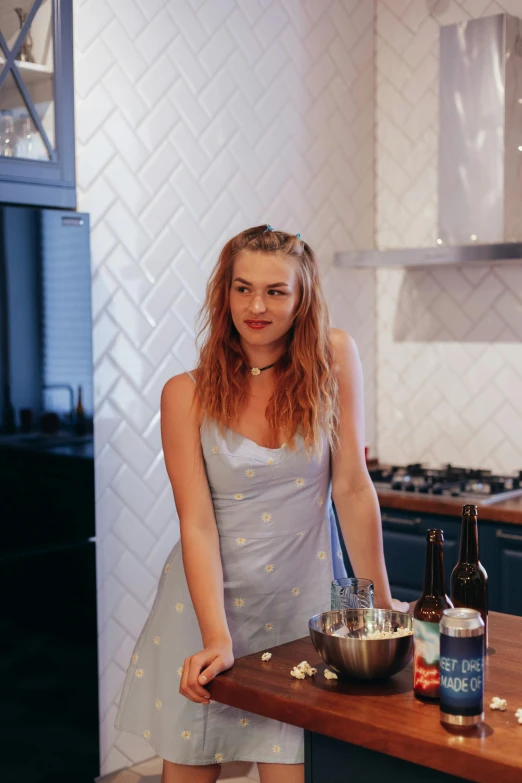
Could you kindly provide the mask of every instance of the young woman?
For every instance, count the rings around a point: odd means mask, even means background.
[[[164,761],[162,783],[214,783],[222,762],[237,760],[257,762],[262,783],[303,783],[303,730],[211,701],[206,686],[217,674],[231,667],[235,658],[307,635],[309,617],[329,609],[331,579],[345,574],[332,508],[333,498],[354,572],[375,581],[375,606],[407,611],[408,605],[392,600],[384,561],[378,500],[365,465],[362,374],[354,341],[342,331],[330,329],[315,256],[309,245],[300,238],[264,225],[243,231],[225,244],[207,287],[203,343],[197,370],[171,378],[162,390],[161,411],[163,449],[180,523],[181,539],[167,558],[152,610],[137,642],[124,685],[115,727],[144,736]]]

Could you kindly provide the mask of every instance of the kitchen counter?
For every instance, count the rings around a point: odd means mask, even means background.
[[[462,506],[465,501],[462,498],[422,494],[392,490],[378,490],[377,492],[381,508],[398,509],[428,513],[447,515],[459,518],[461,516]],[[501,501],[490,505],[478,503],[479,522],[488,521],[522,525],[522,496],[513,499]]]
[[[438,705],[415,700],[412,690],[412,665],[385,682],[366,683],[346,680],[326,680],[323,675],[325,666],[308,637],[269,649],[274,654],[270,662],[261,662],[261,652],[238,659],[230,670],[219,675],[209,686],[212,699],[241,709],[296,725],[305,729],[305,763],[307,783],[335,783],[352,779],[368,783],[383,779],[408,783],[468,780],[477,783],[519,783],[522,779],[522,726],[517,723],[514,713],[522,704],[522,618],[491,612],[488,636],[493,653],[486,658],[485,685],[485,724],[471,729],[446,729],[440,724]],[[290,669],[303,659],[319,669],[316,675],[303,681],[290,677]],[[508,699],[507,712],[490,711],[489,704],[493,695]]]
[[[0,435],[0,449],[15,450],[22,453],[43,454],[47,457],[62,457],[79,459],[94,460],[93,434],[88,434],[80,436],[67,432],[61,432],[52,434],[36,433]]]

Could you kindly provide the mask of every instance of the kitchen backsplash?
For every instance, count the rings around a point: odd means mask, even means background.
[[[79,208],[92,214],[92,238],[100,692],[102,774],[151,756],[151,747],[143,740],[114,730],[113,723],[123,678],[136,639],[154,599],[159,572],[179,534],[172,494],[163,464],[159,427],[159,393],[168,377],[195,366],[194,319],[201,302],[208,273],[224,241],[243,228],[265,222],[303,235],[319,254],[334,324],[351,332],[359,344],[366,380],[368,441],[374,444],[375,334],[375,273],[330,269],[334,251],[372,245],[374,230],[374,0],[258,0],[244,3],[239,0],[75,0],[76,129]]]
[[[389,462],[453,463],[504,472],[522,469],[522,418],[519,401],[522,397],[522,264],[463,269],[435,267],[425,270],[378,270],[377,275],[377,438],[379,458]],[[522,17],[522,0],[447,0],[429,3],[422,0],[377,0],[376,49],[376,240],[379,248],[434,246],[437,236],[438,26],[503,12]]]

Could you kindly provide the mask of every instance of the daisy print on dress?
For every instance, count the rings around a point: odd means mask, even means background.
[[[157,709],[161,709],[162,707],[162,701],[160,700],[156,700],[155,705]]]
[[[266,564],[264,567],[264,569],[265,573],[269,574],[274,572],[275,568],[275,565],[273,564]]]
[[[241,718],[240,718],[238,722],[241,727],[247,727],[249,724],[249,719],[243,717]]]
[[[132,663],[136,664],[138,662],[139,658],[138,654],[134,654],[132,657]]]
[[[219,763],[223,763],[225,759],[224,754],[220,753],[221,752],[216,752],[214,756],[215,762]]]
[[[181,732],[181,737],[185,740],[189,740],[191,737],[191,731],[189,730],[185,730]]]
[[[254,478],[256,475],[255,470],[251,469],[247,469],[246,471],[245,469],[245,475],[249,478]]]
[[[269,632],[273,630],[274,627],[272,622],[267,622],[264,627],[265,629],[265,631]]]
[[[247,539],[243,537],[239,537],[237,538],[236,539],[236,544],[241,547],[242,547],[246,544],[247,540]]]
[[[324,502],[322,497],[319,497],[317,501],[317,505],[320,507],[322,506]]]
[[[244,499],[244,495],[241,493],[237,493],[234,495],[234,499],[238,501],[240,501]]]
[[[178,613],[182,613],[184,609],[184,604],[180,602],[177,602],[175,606],[175,608]]]
[[[275,460],[271,457],[270,456],[267,460],[267,464],[270,466],[272,466],[276,464]]]
[[[179,666],[181,667],[178,667],[177,672],[178,676],[181,677],[183,673],[183,667]]]
[[[155,645],[159,645],[160,643],[160,638],[159,636],[155,636],[153,640]]]
[[[149,730],[145,730],[143,733],[144,738],[147,740],[149,740],[151,735],[151,733]]]
[[[143,679],[145,673],[144,670],[144,669],[139,668],[141,669],[137,669],[135,673],[135,676],[140,679]]]
[[[273,745],[272,747],[272,751],[275,755],[279,755],[281,752],[281,747],[278,745]]]
[[[294,482],[297,488],[301,488],[304,487],[305,483],[305,480],[302,478],[297,478]]]
[[[245,602],[244,598],[240,597],[234,599],[234,604],[236,607],[237,608],[242,608],[245,606]]]
[[[300,595],[301,591],[299,587],[293,587],[291,591],[294,597],[296,597]]]
[[[212,448],[212,452],[213,454],[217,454],[218,452],[218,448],[215,444]]]
[[[272,520],[272,514],[268,512],[263,512],[261,515],[261,517],[262,521],[266,524],[270,523]]]
[[[170,566],[171,565],[167,564],[164,569],[164,570],[166,574],[169,570]]]
[[[316,556],[320,561],[324,561],[327,559],[327,555],[326,551],[321,550],[319,551],[318,551]]]

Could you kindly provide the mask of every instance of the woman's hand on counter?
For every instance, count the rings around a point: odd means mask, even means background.
[[[210,693],[202,686],[208,684],[219,673],[232,667],[234,660],[231,643],[210,645],[189,658],[185,659],[181,676],[180,693],[190,700],[196,703],[209,703]]]
[[[409,612],[410,608],[410,604],[393,598],[384,599],[380,599],[377,593],[374,597],[374,607],[381,609],[390,609],[394,611],[405,612]]]
[[[407,613],[409,612],[410,606],[408,602],[404,602],[397,599],[392,599],[392,609],[396,611]]]

